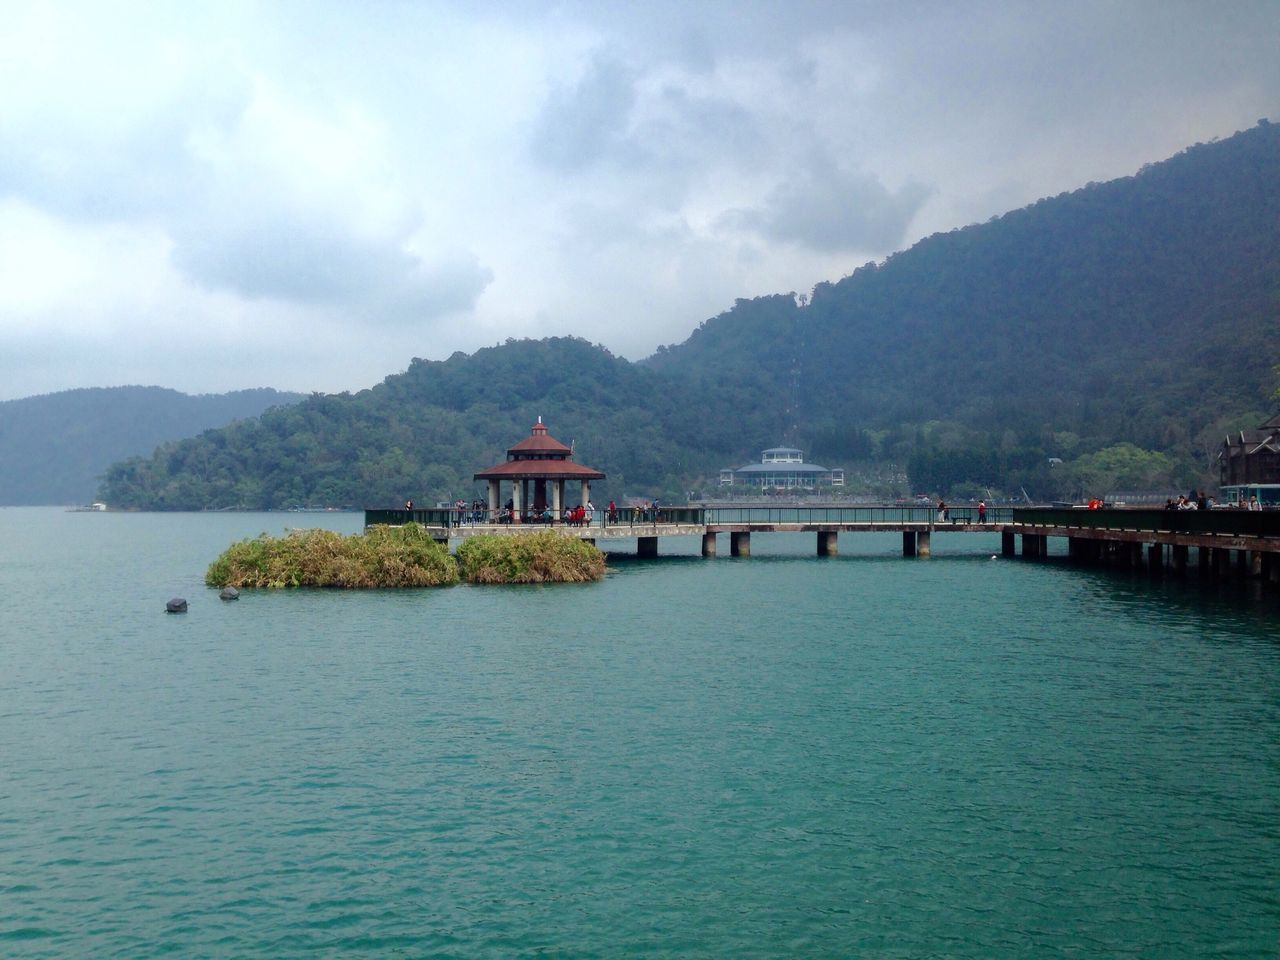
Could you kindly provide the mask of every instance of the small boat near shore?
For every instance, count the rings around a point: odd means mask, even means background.
[[[77,506],[69,508],[67,512],[107,512],[107,503],[96,501],[90,504]]]

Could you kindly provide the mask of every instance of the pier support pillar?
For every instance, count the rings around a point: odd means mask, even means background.
[[[916,534],[916,555],[919,557],[931,557],[931,532],[927,531],[921,531]]]
[[[1042,535],[1028,534],[1022,534],[1022,553],[1024,558],[1039,558],[1045,556],[1046,550],[1046,543],[1047,537]]]
[[[915,557],[917,553],[916,546],[916,533],[913,531],[903,531],[902,536],[902,544],[903,542],[902,553],[903,557]]]
[[[836,556],[838,552],[838,535],[836,531],[819,531],[817,534],[817,556]]]
[[[1175,543],[1171,548],[1174,571],[1180,576],[1185,575],[1188,561],[1188,546]]]
[[[715,532],[705,532],[702,537],[701,553],[703,557],[715,557],[717,554],[717,537]]]
[[[1084,558],[1085,552],[1081,538],[1073,537],[1067,537],[1068,558],[1075,562],[1081,562]]]
[[[1229,549],[1219,548],[1213,549],[1214,563],[1214,574],[1220,576],[1226,576],[1230,574],[1230,564],[1231,558]]]
[[[1262,576],[1263,570],[1263,553],[1260,551],[1253,551],[1249,553],[1249,565],[1248,570],[1251,577],[1258,578]]]
[[[644,558],[656,558],[658,555],[658,539],[655,535],[651,537],[637,537],[637,557]]]
[[[1147,546],[1147,559],[1149,571],[1154,574],[1159,574],[1163,571],[1164,565],[1164,553],[1163,546],[1158,543],[1153,543]]]
[[[1012,557],[1016,555],[1015,533],[1010,530],[1003,530],[1001,535],[1002,555],[1006,557]]]
[[[1264,570],[1264,574],[1267,580],[1272,583],[1280,583],[1280,555],[1268,552],[1263,556]]]
[[[750,532],[731,532],[730,538],[731,556],[750,556]]]

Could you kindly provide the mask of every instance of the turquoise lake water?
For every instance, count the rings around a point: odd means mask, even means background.
[[[0,957],[48,957],[1275,957],[1280,946],[1280,603],[1256,584],[1176,582],[1047,562],[998,559],[999,535],[935,534],[932,559],[903,560],[898,535],[841,535],[839,558],[815,558],[812,535],[753,536],[751,558],[698,558],[698,541],[663,542],[660,560],[615,559],[601,584],[392,592],[257,592],[226,604],[201,583],[206,565],[234,539],[301,525],[357,531],[359,515],[77,514],[54,509],[0,508]],[[188,598],[189,614],[164,614],[171,596]]]

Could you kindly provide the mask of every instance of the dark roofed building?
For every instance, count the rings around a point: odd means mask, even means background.
[[[1276,415],[1253,430],[1244,430],[1226,437],[1218,458],[1221,485],[1268,484],[1280,484],[1280,415]]]
[[[605,480],[606,474],[572,461],[572,449],[551,436],[539,416],[530,436],[508,448],[506,461],[474,474],[474,479],[488,481],[488,505],[491,516],[496,514],[501,504],[501,486],[504,481],[510,484],[510,497],[516,523],[529,508],[539,514],[549,505],[554,515],[559,516],[565,502],[565,481],[581,482],[581,502],[584,506],[589,500],[591,480]]]

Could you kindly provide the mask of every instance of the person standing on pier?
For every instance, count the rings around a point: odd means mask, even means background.
[[[978,504],[978,521],[981,525],[986,523],[986,505],[984,500],[980,500]]]

